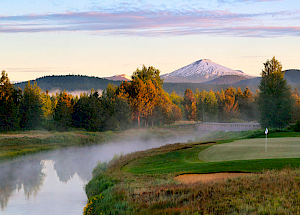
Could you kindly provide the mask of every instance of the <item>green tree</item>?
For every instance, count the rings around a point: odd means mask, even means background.
[[[91,92],[90,96],[83,94],[78,101],[74,106],[74,111],[72,117],[73,121],[73,125],[76,127],[84,128],[91,131],[102,131],[104,126],[104,121],[103,110],[99,96],[98,92],[97,91],[95,92]]]
[[[262,71],[262,78],[260,82],[259,89],[260,91],[258,99],[258,104],[260,115],[259,121],[262,127],[283,127],[287,125],[291,119],[292,108],[293,104],[290,87],[287,82],[284,78],[284,73],[282,70],[282,65],[274,56],[271,60],[267,60]]]
[[[204,106],[205,120],[208,121],[215,121],[217,119],[218,115],[218,104],[215,93],[211,90],[208,93],[207,91],[204,100]]]
[[[2,74],[0,82],[0,131],[4,131],[15,130],[19,128],[18,114],[18,110],[21,97],[21,90],[16,90],[10,82],[10,81],[6,72],[2,70]]]
[[[20,127],[24,129],[33,129],[38,127],[41,126],[43,119],[43,109],[42,111],[43,102],[41,96],[41,90],[40,90],[35,81],[34,85],[31,85],[29,81],[25,87],[22,99],[20,106],[19,115],[20,113]]]
[[[196,119],[199,120],[203,122],[205,121],[205,116],[204,118],[205,112],[204,108],[205,104],[204,103],[206,95],[206,90],[202,90],[201,93],[197,88],[194,95],[196,99]]]
[[[71,95],[67,94],[65,91],[60,93],[57,104],[54,111],[54,119],[56,122],[59,130],[67,130],[72,124],[72,116],[73,112],[74,102]]]
[[[144,64],[142,67],[142,69],[137,68],[137,70],[133,73],[132,78],[132,80],[138,79],[142,80],[145,84],[148,80],[151,80],[156,87],[162,87],[163,83],[163,79],[160,78],[160,70],[157,69],[151,66],[147,68]]]
[[[54,111],[54,108],[52,103],[51,98],[49,94],[49,93],[48,89],[46,92],[41,94],[42,103],[42,107],[44,118],[48,120],[52,119]]]

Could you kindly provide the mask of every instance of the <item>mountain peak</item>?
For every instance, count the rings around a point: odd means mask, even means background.
[[[132,80],[131,77],[125,74],[119,74],[121,75],[117,75],[109,77],[105,77],[105,79],[117,81],[130,81]]]
[[[201,59],[199,60],[194,62],[175,71],[168,74],[163,75],[162,78],[164,78],[165,82],[190,82],[197,83],[206,82],[225,75],[236,75],[245,77],[249,78],[253,76],[247,75],[241,71],[231,69],[220,65],[211,61],[212,60],[206,59]]]

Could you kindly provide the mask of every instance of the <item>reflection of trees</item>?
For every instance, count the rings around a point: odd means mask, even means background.
[[[97,161],[99,158],[99,151],[94,147],[84,147],[82,148],[71,148],[58,150],[42,156],[38,159],[29,159],[29,156],[25,156],[26,160],[11,162],[5,165],[0,166],[0,205],[2,210],[4,210],[10,198],[14,192],[24,188],[24,193],[28,198],[33,195],[37,195],[44,183],[45,175],[42,171],[45,164],[41,160],[54,160],[54,168],[61,182],[66,182],[73,177],[76,172],[83,181],[87,181],[91,180],[93,168],[97,165]]]
[[[55,155],[56,156],[51,156],[51,159],[55,162],[54,167],[61,182],[66,182],[71,179],[74,175],[76,172],[80,178],[85,181],[87,181],[91,179],[91,174],[93,170],[97,163],[92,158],[93,152],[92,148],[74,148],[72,149],[58,151]]]
[[[42,174],[43,164],[40,160],[26,160],[18,162],[13,162],[6,165],[0,166],[0,202],[2,211],[7,205],[9,199],[15,190],[20,190],[23,186],[25,195],[29,197],[32,195],[36,195],[40,189],[43,183],[45,176],[44,172]]]

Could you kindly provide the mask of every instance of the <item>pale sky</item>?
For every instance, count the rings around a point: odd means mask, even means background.
[[[105,77],[120,74],[132,75],[132,72],[143,65],[156,67],[162,74],[169,73],[200,59],[207,59],[232,69],[241,70],[248,74],[259,76],[265,61],[275,56],[283,65],[283,69],[300,69],[300,0],[190,0],[172,1],[134,0],[128,1],[64,0],[0,0],[0,70],[5,70],[8,74],[11,81],[24,81],[48,75],[80,74],[90,76]]]

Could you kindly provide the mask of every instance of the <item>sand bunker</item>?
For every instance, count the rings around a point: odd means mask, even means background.
[[[242,176],[250,175],[253,173],[214,173],[210,174],[190,174],[180,175],[174,178],[177,180],[181,182],[186,184],[190,183],[199,182],[203,182],[205,183],[224,179],[237,177]]]

